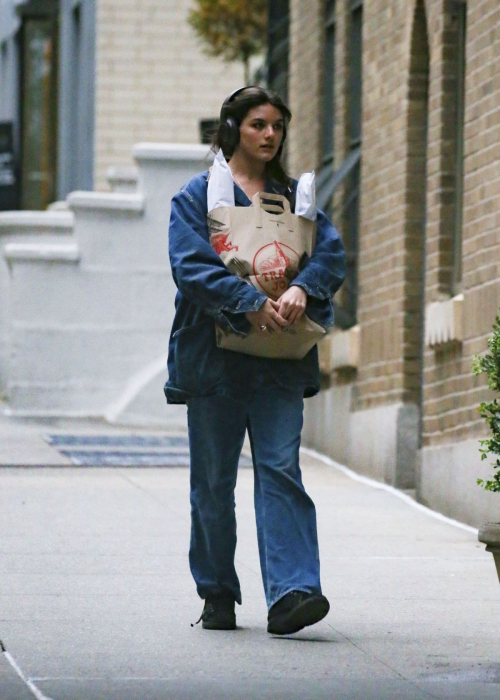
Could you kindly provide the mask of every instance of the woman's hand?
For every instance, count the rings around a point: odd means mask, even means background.
[[[274,332],[281,332],[282,328],[286,328],[291,324],[279,313],[280,303],[268,298],[258,311],[250,311],[244,314],[247,319],[258,333],[262,335]]]
[[[306,308],[307,298],[307,294],[304,289],[296,285],[290,287],[279,299],[279,313],[283,318],[287,319],[290,325],[291,325],[298,321],[303,315]]]

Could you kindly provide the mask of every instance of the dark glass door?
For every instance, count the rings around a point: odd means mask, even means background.
[[[51,18],[26,17],[23,23],[22,121],[22,133],[21,204],[23,209],[45,209],[56,197],[57,101],[57,23]]]

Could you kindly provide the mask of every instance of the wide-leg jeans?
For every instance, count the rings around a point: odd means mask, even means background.
[[[284,389],[273,383],[240,400],[221,395],[193,397],[188,400],[188,419],[191,462],[191,521],[190,566],[200,597],[205,598],[210,594],[229,594],[241,605],[241,590],[234,562],[236,544],[235,489],[239,459],[247,429],[249,434],[254,468],[254,499],[261,571],[268,608],[293,589],[317,594],[321,593],[315,505],[304,489],[299,463],[300,438],[303,422],[303,398],[301,389]]]

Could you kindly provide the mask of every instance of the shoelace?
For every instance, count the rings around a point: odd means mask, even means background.
[[[195,624],[191,623],[191,627],[193,627],[198,624],[199,624],[199,622],[205,619],[204,616],[207,613],[212,613],[214,612],[214,608],[212,604],[213,603],[206,603],[204,608],[200,617]]]

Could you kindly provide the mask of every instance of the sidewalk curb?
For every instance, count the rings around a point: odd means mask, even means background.
[[[362,475],[356,472],[311,448],[301,447],[301,452],[322,462],[337,469],[353,480],[376,489],[385,491],[398,498],[414,508],[428,516],[450,525],[466,531],[477,536],[479,531],[478,529],[461,522],[448,517],[419,503],[403,492],[391,486]]]

